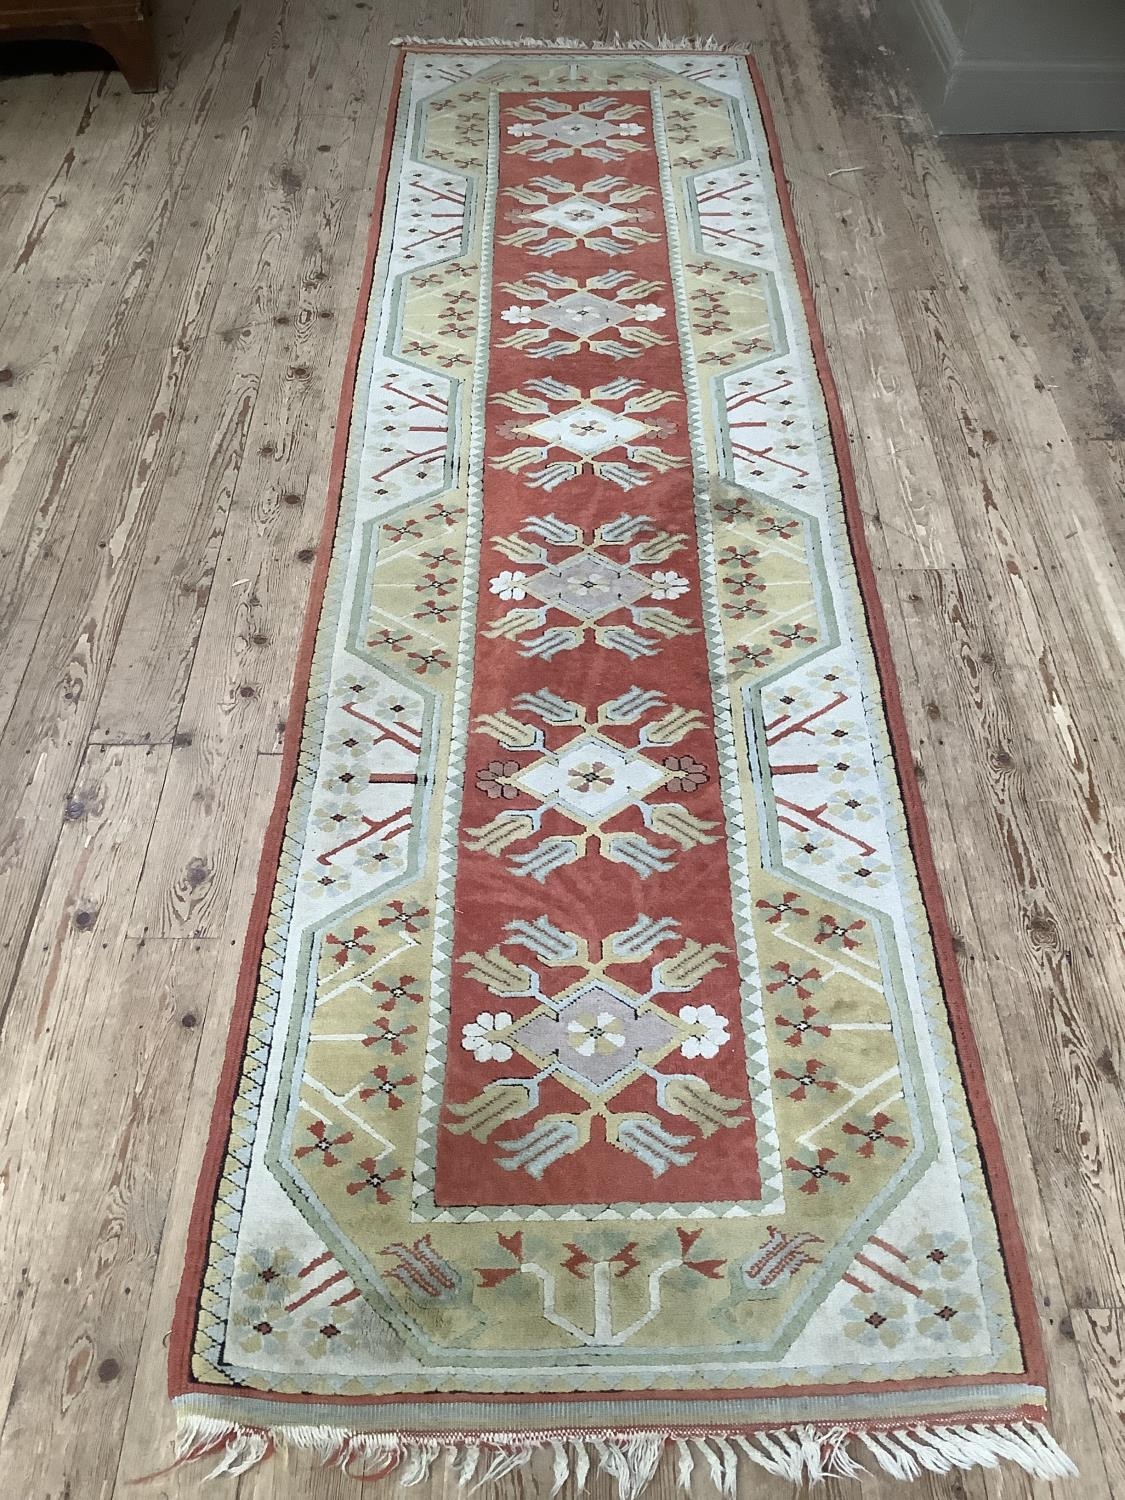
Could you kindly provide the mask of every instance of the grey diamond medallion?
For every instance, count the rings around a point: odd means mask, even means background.
[[[619,132],[615,122],[595,119],[579,112],[570,113],[533,124],[526,128],[527,133],[546,140],[556,140],[580,147],[599,139],[609,139]]]
[[[518,1030],[518,1042],[543,1059],[557,1058],[561,1071],[573,1077],[588,1090],[601,1094],[614,1093],[627,1083],[648,1054],[659,1054],[677,1034],[672,1022],[653,1009],[636,1010],[629,1000],[603,981],[596,981],[575,992],[554,1015],[539,1015]]]
[[[586,291],[576,291],[562,298],[536,307],[533,313],[534,320],[550,327],[555,327],[574,334],[593,335],[629,319],[632,314],[627,306]]]
[[[650,592],[651,586],[648,580],[610,559],[588,554],[579,554],[532,576],[524,585],[525,590],[545,603],[556,605],[576,618],[594,621],[618,609],[630,606]]]

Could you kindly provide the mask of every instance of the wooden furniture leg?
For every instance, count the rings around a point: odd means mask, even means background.
[[[110,54],[133,92],[153,92],[157,87],[158,75],[151,20],[139,13],[135,19],[106,21],[99,20],[87,22],[85,30],[91,43],[100,47]]]

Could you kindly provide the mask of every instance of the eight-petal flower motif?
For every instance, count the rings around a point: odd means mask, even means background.
[[[345,1321],[343,1315],[330,1308],[327,1312],[315,1313],[305,1318],[300,1335],[302,1345],[315,1360],[325,1359],[330,1353],[356,1349],[358,1342],[356,1331],[340,1325]]]
[[[597,1054],[604,1055],[623,1046],[625,1042],[624,1028],[621,1018],[613,1012],[603,1010],[595,1015],[589,1013],[577,1016],[569,1021],[567,1028],[569,1039],[576,1052],[584,1058]]]
[[[533,317],[533,309],[526,305],[515,305],[502,310],[500,315],[502,320],[510,324],[517,325],[529,324]]]
[[[513,800],[519,796],[519,788],[512,784],[511,780],[520,770],[520,762],[493,760],[476,772],[476,787],[491,799]]]
[[[476,1019],[463,1027],[461,1042],[462,1047],[472,1052],[477,1062],[495,1061],[500,1062],[508,1061],[513,1055],[512,1049],[499,1035],[512,1026],[513,1018],[511,1014],[503,1011],[494,1013],[483,1012],[477,1015]]]
[[[947,1293],[940,1289],[929,1289],[923,1295],[923,1305],[926,1310],[918,1317],[917,1330],[927,1339],[945,1342],[952,1341],[967,1342],[981,1331],[981,1321],[976,1303],[969,1294]]]
[[[690,793],[706,783],[709,778],[708,770],[691,755],[674,756],[664,757],[663,764],[673,775],[666,784],[669,790],[682,794]]]
[[[651,574],[651,583],[650,596],[656,599],[675,599],[687,592],[690,586],[689,581],[680,574],[674,571],[657,571]]]
[[[581,794],[612,787],[614,783],[613,769],[600,759],[590,762],[581,762],[570,767],[568,773],[571,788]]]
[[[251,1306],[240,1305],[233,1309],[230,1316],[228,1336],[243,1353],[252,1356],[267,1351],[274,1353],[287,1342],[289,1329],[284,1325],[290,1321],[284,1309],[280,1307],[272,1318]]]
[[[235,1278],[235,1288],[252,1304],[276,1303],[283,1305],[291,1298],[299,1284],[297,1279],[300,1267],[292,1251],[282,1246],[274,1250],[259,1247],[240,1256]]]
[[[689,1005],[680,1008],[678,1014],[683,1023],[698,1029],[681,1042],[680,1051],[685,1058],[712,1058],[716,1056],[720,1048],[729,1041],[728,1021],[710,1005],[695,1006]]]
[[[909,1273],[913,1279],[955,1281],[971,1270],[971,1254],[968,1242],[949,1231],[933,1229],[916,1237],[907,1249],[909,1256]]]
[[[666,315],[666,309],[656,304],[650,303],[642,303],[634,306],[631,310],[633,320],[644,323],[654,322]]]
[[[506,601],[517,601],[526,598],[526,591],[523,586],[528,574],[522,571],[503,570],[490,580],[489,587],[491,593]]]
[[[902,1298],[893,1294],[883,1296],[870,1292],[855,1295],[844,1312],[843,1332],[845,1336],[867,1346],[892,1348],[899,1344],[909,1329],[907,1305]]]

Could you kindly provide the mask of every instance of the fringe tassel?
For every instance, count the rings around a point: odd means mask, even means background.
[[[617,51],[644,52],[739,52],[747,50],[744,43],[719,41],[713,35],[705,38],[688,36],[673,38],[662,35],[653,41],[634,38],[623,38],[616,32],[612,39],[591,41],[570,37],[551,38],[547,39],[491,37],[476,38],[403,35],[392,38],[391,46],[443,49],[451,48],[519,50]]]
[[[459,1489],[468,1489],[478,1466],[481,1454],[481,1448],[475,1444],[463,1446],[459,1451],[454,1449],[454,1456],[452,1460],[452,1467]]]
[[[551,1455],[553,1497],[570,1481],[582,1495],[594,1456],[600,1470],[616,1479],[620,1500],[637,1500],[655,1475],[666,1449],[673,1458],[679,1489],[688,1495],[695,1467],[702,1462],[720,1495],[732,1500],[739,1492],[740,1470],[755,1466],[797,1485],[816,1484],[827,1478],[861,1478],[870,1472],[854,1455],[860,1449],[889,1477],[909,1482],[926,1472],[996,1468],[1004,1459],[1040,1479],[1062,1479],[1078,1472],[1043,1424],[1027,1420],[989,1424],[913,1425],[890,1429],[835,1426],[825,1430],[808,1425],[735,1434],[682,1435],[658,1432],[603,1432],[588,1434],[505,1434],[441,1440],[384,1434],[356,1434],[332,1427],[284,1426],[266,1430],[180,1412],[173,1464],[152,1480],[192,1462],[218,1460],[206,1477],[238,1476],[270,1456],[278,1446],[301,1448],[361,1480],[372,1481],[394,1473],[404,1487],[422,1484],[443,1452],[459,1489],[470,1493],[528,1465],[539,1452]]]

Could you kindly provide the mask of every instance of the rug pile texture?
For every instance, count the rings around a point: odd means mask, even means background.
[[[799,1481],[875,1468],[902,1478],[1011,1460],[1043,1478],[1071,1469],[1045,1428],[1044,1376],[1029,1282],[933,872],[842,433],[769,120],[751,62],[720,50],[587,49],[568,45],[410,45],[400,49],[375,230],[338,437],[333,492],[284,765],[191,1237],[171,1356],[181,1455],[236,1474],[286,1442],[363,1473],[418,1479],[446,1452],[464,1481],[502,1474],[549,1448],[557,1487],[600,1464],[635,1495],[670,1446],[685,1486],[696,1463],[730,1494],[743,1464]]]

